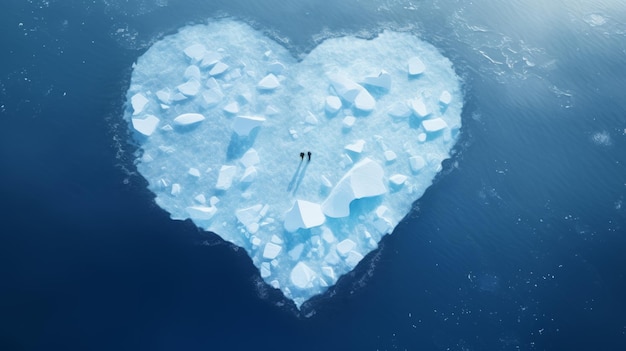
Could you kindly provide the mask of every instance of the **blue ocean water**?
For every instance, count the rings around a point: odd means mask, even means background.
[[[626,5],[618,1],[537,1],[506,2],[422,1],[184,1],[8,1],[0,14],[0,46],[4,48],[0,70],[0,220],[0,350],[218,349],[331,350],[617,350],[626,348],[626,92]],[[466,102],[460,144],[439,177],[391,236],[326,294],[312,300],[299,314],[278,292],[265,286],[246,254],[185,222],[174,222],[155,204],[146,184],[133,167],[134,149],[121,116],[133,62],[155,41],[185,25],[227,16],[245,21],[302,57],[323,39],[350,33],[369,38],[385,28],[410,31],[439,48],[454,64],[465,85]]]

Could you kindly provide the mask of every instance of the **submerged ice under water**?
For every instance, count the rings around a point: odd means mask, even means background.
[[[156,196],[156,202],[175,219],[191,219],[197,225],[245,249],[267,283],[280,290],[298,306],[335,283],[339,277],[353,269],[366,254],[376,248],[381,237],[391,232],[429,186],[455,143],[461,124],[462,95],[459,81],[450,62],[433,47],[410,34],[386,31],[371,40],[346,37],[326,40],[299,63],[281,46],[245,25],[231,20],[223,20],[204,25],[186,27],[156,43],[137,61],[127,96],[129,102],[125,115],[142,148],[136,165]]]

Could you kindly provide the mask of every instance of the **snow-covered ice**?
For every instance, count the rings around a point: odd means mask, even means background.
[[[457,140],[461,121],[462,98],[459,80],[450,63],[432,46],[407,33],[385,31],[371,41],[349,37],[327,39],[299,62],[281,46],[245,25],[231,20],[222,20],[203,25],[186,27],[154,44],[137,62],[132,74],[125,117],[141,148],[136,165],[156,196],[156,203],[178,220],[190,219],[197,225],[246,250],[263,279],[271,286],[280,290],[299,307],[307,300],[334,285],[339,277],[353,269],[378,243],[384,235],[391,233],[428,187]]]

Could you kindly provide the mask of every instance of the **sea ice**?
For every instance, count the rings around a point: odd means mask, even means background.
[[[203,25],[189,26],[157,42],[138,59],[132,74],[125,117],[141,148],[135,164],[156,196],[156,203],[178,220],[190,219],[202,229],[212,232],[246,250],[266,284],[281,291],[299,307],[307,300],[334,285],[340,277],[354,268],[385,234],[391,233],[431,183],[456,141],[461,123],[462,96],[459,81],[450,62],[433,47],[410,34],[385,31],[372,40],[349,37],[327,39],[298,62],[285,48],[244,24],[229,19]]]

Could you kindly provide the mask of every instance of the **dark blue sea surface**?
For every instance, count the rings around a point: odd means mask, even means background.
[[[30,1],[7,0],[0,12],[0,221],[0,350],[626,350],[626,3],[619,1],[356,1],[180,1],[176,0]],[[288,48],[296,57],[302,57],[325,38],[349,34],[372,37],[385,28],[409,31],[438,47],[451,61],[464,83],[465,101],[462,133],[453,157],[404,221],[349,274],[325,294],[308,302],[299,313],[278,291],[265,286],[247,254],[186,222],[174,221],[156,205],[144,179],[137,174],[133,164],[136,150],[122,116],[133,63],[153,42],[187,24],[203,23],[226,16],[246,22]]]

